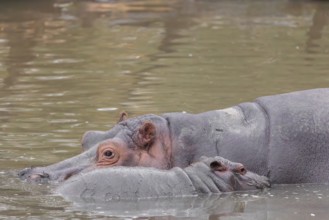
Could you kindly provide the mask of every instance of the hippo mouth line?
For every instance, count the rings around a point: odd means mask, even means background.
[[[65,175],[63,179],[64,181],[77,174],[81,172],[81,170],[78,170],[71,172]]]
[[[258,178],[255,178],[253,173],[247,172],[245,176],[242,177],[247,178],[246,183],[246,185],[250,186],[255,187],[258,189],[262,189],[271,187],[271,184],[267,178],[263,176],[259,176]]]

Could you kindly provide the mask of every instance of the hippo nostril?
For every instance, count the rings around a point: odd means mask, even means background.
[[[18,176],[21,178],[26,178],[27,174],[31,172],[29,171],[33,170],[30,168],[26,168],[18,172]]]
[[[242,175],[245,175],[247,171],[245,167],[243,165],[241,166],[240,166],[233,171],[237,173],[238,173]]]
[[[18,172],[18,176],[20,179],[29,181],[36,182],[40,183],[47,182],[50,180],[50,175],[48,173],[44,172],[37,172],[37,173],[31,168],[26,168]]]
[[[28,175],[27,180],[31,182],[38,183],[48,183],[49,180],[50,182],[50,175],[44,172],[42,173],[36,173]]]
[[[37,174],[42,178],[49,178],[50,177],[49,174],[48,174],[44,172],[40,174]]]

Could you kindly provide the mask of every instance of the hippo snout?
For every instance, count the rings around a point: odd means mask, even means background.
[[[20,179],[29,181],[30,182],[41,183],[45,183],[49,181],[50,179],[50,175],[47,173],[43,171],[44,172],[38,172],[40,173],[33,172],[33,168],[26,168],[18,172],[18,175]]]
[[[26,180],[27,182],[36,183],[56,183],[64,181],[77,174],[83,171],[87,172],[93,169],[94,168],[91,168],[87,169],[88,165],[84,164],[79,166],[71,167],[66,168],[65,166],[60,168],[56,166],[52,169],[49,169],[49,167],[44,167],[26,168],[18,172],[18,177],[23,180]]]

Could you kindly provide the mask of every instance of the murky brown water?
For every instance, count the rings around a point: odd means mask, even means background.
[[[328,185],[281,186],[267,192],[205,198],[160,200],[149,202],[113,204],[70,204],[51,194],[47,186],[38,186],[21,183],[15,176],[15,171],[23,167],[50,164],[76,154],[80,151],[79,139],[86,130],[106,130],[116,122],[120,111],[125,110],[132,116],[147,113],[160,113],[174,111],[185,111],[194,113],[227,107],[260,96],[319,87],[329,87],[329,1],[268,0],[264,1],[166,0],[94,1],[17,0],[0,2],[0,202],[0,218],[105,218],[109,216],[123,218],[177,219],[187,217],[197,219],[315,219],[326,219],[329,213],[329,189]]]

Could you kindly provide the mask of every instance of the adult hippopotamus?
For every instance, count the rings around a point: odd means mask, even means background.
[[[113,128],[106,132],[96,131],[87,132],[82,139],[83,153],[50,166],[24,169],[18,174],[21,178],[33,181],[48,180],[55,180],[60,181],[91,167],[128,166],[148,166],[163,169],[169,169],[173,167],[187,167],[192,163],[198,161],[201,156],[213,156],[218,155],[233,161],[243,163],[250,170],[260,175],[267,175],[272,183],[303,183],[310,182],[314,183],[329,182],[329,89],[314,89],[277,95],[261,97],[252,102],[247,102],[225,109],[196,114],[170,113],[159,115],[144,115],[133,118],[127,119],[126,114],[122,114],[119,121]]]
[[[217,156],[213,158],[204,157],[198,162],[192,164],[184,169],[177,167],[170,170],[163,170],[147,167],[125,167],[103,168],[97,169],[87,172],[83,172],[64,182],[57,188],[57,192],[68,199],[81,198],[86,200],[90,199],[104,201],[116,199],[151,198],[181,196],[189,196],[203,194],[227,192],[246,190],[262,189],[270,186],[267,178],[256,174],[246,170],[242,164],[229,161],[221,157]]]

